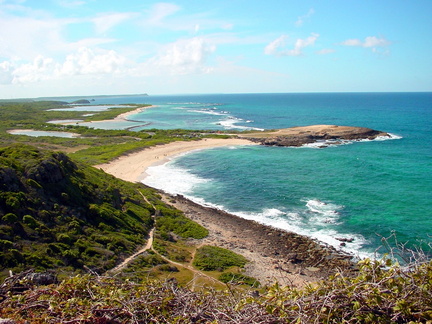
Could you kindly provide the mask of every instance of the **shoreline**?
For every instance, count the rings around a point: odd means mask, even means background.
[[[142,106],[135,109],[131,111],[124,113],[118,115],[112,119],[110,119],[89,121],[80,120],[82,121],[75,121],[71,122],[59,123],[59,125],[78,125],[88,123],[94,124],[101,123],[108,123],[108,124],[117,122],[121,121],[132,122],[138,122],[133,120],[128,119],[129,116],[132,115],[139,113],[149,108],[153,108],[158,107],[154,105],[150,105],[148,106]],[[138,123],[144,124],[144,122],[140,122]],[[137,126],[133,126],[131,127],[135,127]]]
[[[259,145],[246,139],[238,139],[234,138],[226,139],[207,138],[196,141],[179,141],[166,144],[149,147],[137,152],[122,156],[110,162],[94,166],[123,180],[131,182],[141,182],[147,176],[146,171],[150,166],[163,164],[180,154],[197,150],[208,149],[218,147],[241,145]]]
[[[193,241],[198,245],[211,245],[225,248],[242,255],[249,260],[244,269],[244,274],[255,278],[264,285],[270,285],[276,282],[280,285],[298,287],[324,279],[337,272],[352,272],[355,268],[355,264],[352,260],[352,256],[338,250],[312,238],[266,225],[231,214],[221,210],[200,205],[180,195],[174,196],[159,190],[165,202],[184,212],[187,217],[208,229],[209,234],[206,238]]]
[[[351,271],[354,267],[352,256],[338,250],[333,247],[309,237],[280,229],[230,214],[221,210],[200,205],[180,195],[175,196],[158,190],[166,203],[180,210],[189,218],[200,224],[209,230],[209,236],[201,240],[193,240],[198,245],[207,244],[226,248],[244,256],[249,260],[244,270],[245,274],[255,278],[265,285],[269,285],[277,282],[282,285],[288,285],[297,287],[326,278],[337,271]],[[215,139],[211,138],[197,141],[183,141],[155,146],[128,155],[122,156],[108,163],[95,166],[116,177],[131,182],[140,182],[145,178],[147,168],[156,164],[163,164],[182,153],[217,147],[237,145],[259,145],[249,140],[233,138],[229,139]]]
[[[154,105],[149,105],[147,106],[143,106],[128,112],[121,114],[117,116],[113,119],[111,120],[117,120],[134,121],[127,118],[131,115],[133,115],[139,113],[147,109],[158,107]],[[101,120],[105,122],[110,120]]]

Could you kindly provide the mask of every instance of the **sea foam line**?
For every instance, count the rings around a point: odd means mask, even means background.
[[[301,146],[299,147],[314,148],[325,148],[329,147],[345,145],[349,145],[360,142],[365,142],[382,141],[393,140],[402,139],[403,137],[395,134],[389,133],[388,132],[388,136],[379,136],[373,139],[358,139],[352,140],[338,139],[320,140],[312,143],[308,143]]]
[[[246,219],[251,220],[270,226],[310,237],[360,258],[369,257],[374,257],[371,253],[363,252],[362,248],[367,242],[363,235],[352,233],[340,233],[335,228],[339,219],[339,211],[344,207],[336,204],[324,202],[318,199],[306,199],[305,209],[285,211],[279,208],[269,207],[257,212],[233,211],[223,205],[212,203],[201,197],[197,197],[194,193],[194,189],[201,184],[210,182],[211,180],[198,177],[190,173],[187,169],[183,169],[175,166],[175,164],[169,162],[165,164],[151,167],[146,170],[148,175],[142,182],[145,184],[164,191],[173,195],[182,195],[188,199],[203,206],[213,208],[227,212]],[[341,239],[353,242],[346,243],[345,246],[341,246]]]

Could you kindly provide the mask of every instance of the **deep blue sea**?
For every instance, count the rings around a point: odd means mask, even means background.
[[[326,124],[367,127],[391,133],[393,139],[355,142],[324,148],[308,146],[298,148],[280,147],[244,146],[211,149],[192,152],[173,159],[167,164],[150,168],[145,183],[172,193],[182,194],[202,204],[214,206],[243,217],[313,237],[339,248],[341,238],[354,239],[341,249],[362,256],[373,256],[376,251],[383,253],[381,238],[396,234],[397,240],[411,247],[420,245],[422,241],[431,241],[432,229],[432,93],[302,93],[298,94],[230,94],[96,98],[94,104],[149,103],[156,106],[130,117],[140,129],[159,128],[169,129],[174,128],[226,130],[272,129],[319,124]]]

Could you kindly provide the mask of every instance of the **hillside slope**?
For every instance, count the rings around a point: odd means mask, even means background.
[[[159,206],[159,213],[168,214],[176,211],[162,203],[154,190],[139,184],[134,184],[119,180],[95,168],[73,161],[63,153],[41,150],[27,145],[16,145],[0,149],[0,270],[3,277],[7,270],[20,271],[30,267],[38,269],[62,269],[64,273],[82,269],[84,265],[98,272],[102,272],[115,266],[125,256],[130,254],[140,245],[144,244],[148,233],[154,222],[152,216],[155,212],[155,206]]]

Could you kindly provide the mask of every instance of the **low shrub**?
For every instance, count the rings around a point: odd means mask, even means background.
[[[2,221],[5,223],[10,224],[12,224],[18,221],[18,217],[14,214],[12,213],[8,213],[2,217]]]
[[[24,215],[23,218],[23,223],[27,225],[31,228],[34,229],[38,226],[38,222],[30,215]]]
[[[231,267],[235,266],[242,267],[248,262],[246,258],[229,250],[222,248],[214,246],[207,246],[200,247],[197,251],[193,263],[198,269],[206,271],[222,271]]]
[[[254,278],[238,273],[228,272],[224,272],[226,273],[221,274],[218,279],[223,282],[226,283],[242,285],[247,285],[256,288],[260,286],[260,282],[258,281]]]

